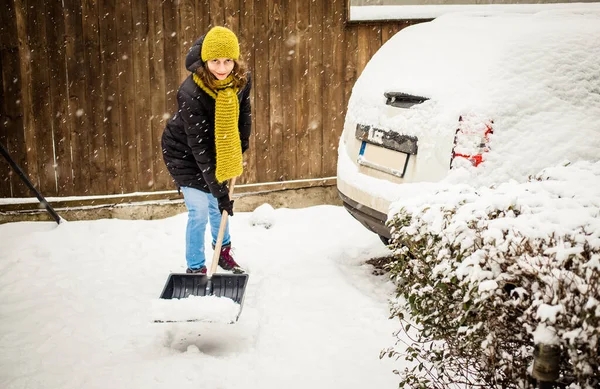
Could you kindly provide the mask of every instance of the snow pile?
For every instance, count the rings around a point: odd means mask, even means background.
[[[275,211],[273,207],[269,204],[265,203],[256,208],[251,214],[249,220],[252,226],[260,226],[266,229],[268,229],[272,227],[275,221]]]
[[[578,162],[545,169],[525,183],[509,182],[490,187],[475,188],[467,185],[448,185],[437,193],[405,201],[391,222],[393,230],[393,245],[397,260],[392,269],[403,298],[396,302],[395,315],[402,317],[408,309],[422,330],[413,346],[418,358],[425,359],[438,369],[448,366],[461,366],[460,360],[475,368],[479,375],[471,378],[492,384],[521,382],[532,359],[532,346],[536,341],[559,345],[565,352],[561,373],[572,378],[581,388],[592,388],[600,382],[600,362],[596,356],[600,341],[600,175],[600,162]],[[422,377],[414,369],[404,371],[404,379]],[[447,341],[431,352],[429,342],[435,339]],[[439,375],[440,381],[452,380],[449,370]],[[458,367],[452,373],[462,377],[470,373]]]
[[[158,299],[152,301],[152,312],[151,321],[156,322],[177,322],[196,321],[218,323],[233,323],[237,320],[241,306],[228,297],[208,296],[192,296],[182,299]]]

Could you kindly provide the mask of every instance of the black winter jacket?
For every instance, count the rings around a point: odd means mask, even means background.
[[[215,100],[197,85],[190,74],[181,85],[177,93],[178,111],[168,122],[162,136],[162,145],[163,157],[168,170],[178,187],[186,186],[212,193],[217,198],[228,194],[227,185],[217,183],[215,172],[216,157],[214,132],[215,106]],[[242,152],[248,149],[251,130],[251,109],[250,100],[251,78],[248,72],[248,82],[244,89],[238,92],[238,98],[240,103],[239,128]],[[200,57],[201,47],[204,37],[202,37],[194,45],[186,57],[186,63],[187,69],[194,73],[198,67],[203,65]]]

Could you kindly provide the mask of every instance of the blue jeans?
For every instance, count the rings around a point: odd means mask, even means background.
[[[221,214],[218,208],[218,201],[213,195],[190,187],[181,187],[188,212],[188,219],[186,231],[186,259],[188,268],[193,269],[197,269],[205,265],[205,234],[207,222],[210,221],[213,246],[216,242],[221,220]],[[223,239],[223,246],[230,244],[230,240],[229,227],[227,222]]]

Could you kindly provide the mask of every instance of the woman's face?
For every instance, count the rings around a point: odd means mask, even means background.
[[[229,76],[232,71],[234,67],[234,60],[229,58],[219,58],[213,59],[208,61],[207,63],[209,71],[219,80],[223,80]]]

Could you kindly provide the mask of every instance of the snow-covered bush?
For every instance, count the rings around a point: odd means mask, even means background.
[[[411,202],[398,203],[398,212],[388,221],[393,233],[391,244],[396,259],[388,267],[398,286],[398,298],[392,303],[392,314],[400,319],[402,326],[398,333],[399,342],[385,353],[391,357],[400,356],[415,363],[399,372],[402,387],[454,387],[458,385],[511,388],[530,387],[534,344],[539,343],[557,345],[560,350],[560,380],[576,388],[599,388],[600,381],[600,163],[579,162],[546,169],[525,183],[507,183],[494,187],[476,189],[465,185],[450,186],[436,193]]]

